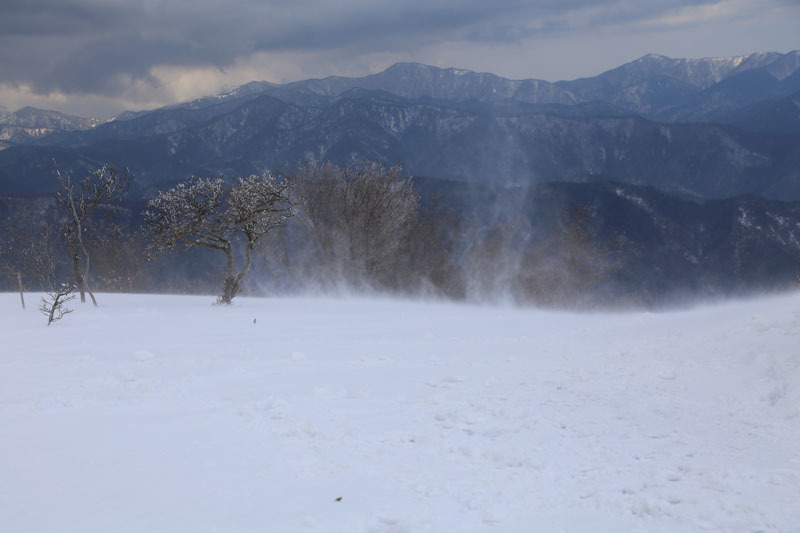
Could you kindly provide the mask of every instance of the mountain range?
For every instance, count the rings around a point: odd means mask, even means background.
[[[24,107],[12,113],[0,105],[0,149],[9,147],[14,145],[27,143],[54,133],[85,130],[93,128],[106,121],[101,119],[73,116],[54,111],[43,110],[31,107]]]
[[[594,222],[608,241],[621,238],[630,245],[619,249],[621,269],[644,288],[704,285],[709,269],[726,278],[726,285],[789,283],[800,273],[800,53],[758,53],[732,58],[676,59],[650,54],[594,77],[569,81],[511,80],[491,74],[401,62],[378,74],[358,78],[332,77],[281,84],[251,82],[227,93],[148,111],[126,112],[106,122],[27,108],[11,113],[0,108],[0,194],[35,195],[54,192],[53,158],[65,173],[79,174],[104,163],[128,168],[135,177],[132,193],[137,202],[192,175],[240,175],[289,166],[311,159],[342,164],[374,160],[389,164],[399,163],[416,179],[423,197],[438,196],[475,219],[486,218],[489,212],[512,208],[540,227],[554,224],[559,214],[547,205],[568,206],[578,202],[593,207]],[[526,191],[523,204],[513,202],[515,191]],[[494,198],[492,205],[476,209],[488,197]]]
[[[9,193],[46,191],[53,157],[69,169],[81,170],[105,162],[132,169],[144,191],[195,174],[240,174],[292,164],[310,158],[344,163],[364,159],[403,164],[408,173],[469,181],[530,182],[543,181],[619,181],[704,197],[723,197],[750,193],[772,198],[800,198],[800,50],[785,54],[761,53],[726,59],[673,59],[651,54],[600,75],[572,81],[510,80],[490,74],[407,63],[397,64],[380,73],[360,78],[329,77],[278,85],[265,82],[252,82],[228,93],[145,112],[125,113],[107,123],[28,108],[0,115],[5,150],[0,151],[0,182]]]

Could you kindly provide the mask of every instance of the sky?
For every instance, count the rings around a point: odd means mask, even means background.
[[[27,105],[85,116],[110,117],[124,110],[148,109],[222,92],[252,80],[264,80],[279,83],[332,75],[359,76],[380,72],[397,61],[413,61],[441,67],[454,67],[487,72],[514,79],[535,78],[554,81],[595,75],[652,52],[674,57],[729,57],[759,51],[786,52],[800,48],[800,0],[251,0],[222,2],[207,0],[3,0],[0,4],[0,105],[11,111]]]

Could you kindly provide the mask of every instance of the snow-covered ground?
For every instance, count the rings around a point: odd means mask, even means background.
[[[368,299],[237,299],[232,307],[212,306],[213,297],[99,295],[100,308],[72,302],[76,311],[48,328],[28,294],[29,310],[21,311],[17,294],[1,294],[0,301],[0,530],[10,532],[283,532],[306,531],[376,532],[555,531],[800,531],[800,295],[714,305],[681,312],[600,315]]]

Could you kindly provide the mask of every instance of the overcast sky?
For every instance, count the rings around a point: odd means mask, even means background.
[[[651,52],[677,57],[735,56],[757,51],[785,52],[800,48],[800,0],[322,0],[254,0],[219,2],[208,0],[1,0],[0,5],[0,104],[12,111],[26,104],[83,115],[110,116],[124,109],[151,108],[216,93],[252,80],[283,82],[330,75],[358,76],[378,72],[400,60],[489,72],[511,78],[537,78],[553,81],[594,75]]]

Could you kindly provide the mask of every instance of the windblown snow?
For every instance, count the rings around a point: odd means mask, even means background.
[[[238,298],[231,307],[211,306],[212,297],[99,295],[100,308],[73,303],[74,312],[48,328],[28,296],[29,310],[21,311],[17,294],[0,294],[0,529],[10,532],[75,531],[85,532],[322,531],[360,532],[571,531],[800,531],[800,295],[773,297],[664,313],[586,314],[371,299]]]

